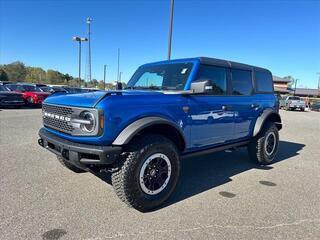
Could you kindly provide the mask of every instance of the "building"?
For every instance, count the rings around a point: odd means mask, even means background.
[[[289,84],[291,83],[291,80],[287,78],[283,78],[275,76],[273,76],[274,89],[276,93],[283,94],[290,94],[293,90],[289,88]]]
[[[296,96],[305,97],[320,97],[320,93],[319,89],[315,89],[301,88],[296,88],[295,94]]]

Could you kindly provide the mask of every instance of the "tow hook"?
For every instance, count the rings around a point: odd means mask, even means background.
[[[41,138],[39,139],[38,140],[38,144],[42,147],[44,147],[43,139]]]

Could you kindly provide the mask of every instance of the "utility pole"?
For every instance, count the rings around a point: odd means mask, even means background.
[[[168,59],[169,61],[171,57],[171,53],[172,37],[172,30],[173,22],[174,6],[174,0],[171,0],[170,15],[169,31],[168,38]]]
[[[104,65],[104,91],[106,87],[106,71],[107,65]]]
[[[294,95],[295,97],[296,91],[297,81],[300,79],[295,79],[295,84]]]
[[[119,82],[119,78],[120,72],[119,73],[120,67],[119,69],[120,65],[120,48],[118,48],[118,63],[117,76],[117,82]]]
[[[319,75],[318,82],[318,95],[320,95],[320,72],[316,73]]]
[[[91,81],[91,28],[92,18],[90,17],[88,17],[86,21],[88,25],[88,63],[89,77],[89,81]]]

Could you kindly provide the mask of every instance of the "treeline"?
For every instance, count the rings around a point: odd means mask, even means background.
[[[75,78],[68,74],[64,74],[56,70],[49,69],[46,71],[40,67],[36,67],[26,66],[23,62],[18,61],[8,64],[0,65],[0,81],[22,82],[31,83],[39,83],[57,85],[65,85],[69,86],[78,87],[98,88],[103,89],[103,81],[94,79],[88,82],[81,79]],[[115,87],[111,84],[107,83],[106,85],[106,89],[111,89]]]

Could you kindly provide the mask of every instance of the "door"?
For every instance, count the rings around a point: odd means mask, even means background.
[[[188,98],[188,102],[190,107],[189,112],[189,118],[191,122],[191,143],[193,148],[199,148],[223,143],[231,139],[233,134],[234,118],[234,112],[231,106],[231,99],[227,96],[227,68],[205,65],[200,65],[196,79],[197,80],[210,80],[212,84],[212,89],[207,93],[203,95],[193,95]]]
[[[252,72],[249,70],[231,69],[231,88],[233,101],[231,105],[234,111],[235,116],[234,135],[234,140],[240,140],[249,137],[251,131],[254,125],[260,111],[261,107],[256,100],[253,94],[253,89]]]

